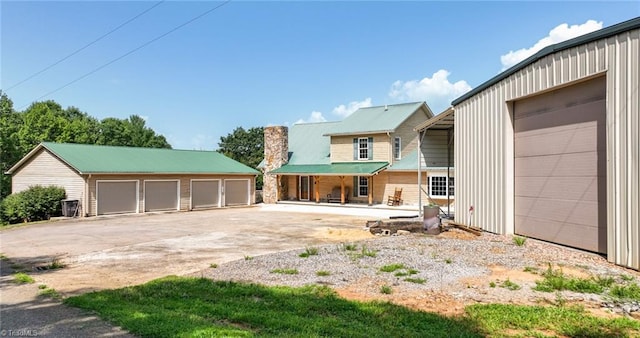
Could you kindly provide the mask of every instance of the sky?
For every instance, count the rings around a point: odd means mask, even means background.
[[[220,139],[238,128],[340,120],[361,107],[423,101],[437,114],[446,109],[451,101],[546,46],[640,16],[640,1],[534,1],[467,1],[343,1],[226,1],[0,1],[0,88],[13,101],[15,110],[22,111],[36,101],[53,100],[65,107],[73,106],[99,119],[108,117],[125,118],[135,114],[144,118],[148,126],[166,137],[174,149],[216,150]]]

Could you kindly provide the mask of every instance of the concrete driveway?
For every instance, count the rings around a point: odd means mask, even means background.
[[[264,205],[255,207],[189,212],[133,215],[64,220],[0,230],[0,251],[5,257],[0,263],[0,335],[71,337],[130,337],[128,333],[81,310],[64,306],[58,300],[37,296],[44,286],[54,289],[64,297],[95,290],[140,284],[162,276],[192,274],[210,268],[210,264],[219,264],[238,259],[292,249],[301,249],[306,246],[348,241],[371,237],[370,232],[363,230],[366,220],[381,219],[393,215],[416,214],[412,211],[330,207],[311,205]],[[12,274],[15,269],[23,269],[36,280],[34,284],[14,284]],[[42,269],[57,260],[67,266],[61,269],[51,270]]]

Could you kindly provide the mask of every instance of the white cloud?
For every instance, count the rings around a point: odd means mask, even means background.
[[[343,104],[338,106],[333,109],[332,113],[339,116],[343,118],[348,116],[360,108],[372,107],[372,100],[370,97],[360,101],[353,101],[346,105]]]
[[[390,97],[396,100],[403,101],[426,101],[428,105],[432,108],[434,113],[437,114],[449,106],[451,101],[470,90],[471,86],[466,81],[462,80],[452,83],[447,79],[451,72],[441,69],[433,74],[431,78],[427,77],[420,80],[398,81],[394,82],[389,93]]]
[[[295,122],[295,124],[304,123],[323,122],[327,121],[326,120],[321,112],[317,111],[312,111],[308,119],[299,119],[299,120]]]
[[[512,66],[550,45],[561,42],[601,29],[604,26],[602,21],[598,22],[594,20],[589,20],[582,24],[569,26],[567,23],[562,23],[551,30],[547,36],[541,39],[531,47],[527,48],[523,48],[515,51],[510,51],[500,57],[502,65],[504,70]]]

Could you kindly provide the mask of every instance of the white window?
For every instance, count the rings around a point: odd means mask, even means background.
[[[358,159],[361,160],[365,160],[369,159],[369,153],[368,138],[359,138],[358,141]]]
[[[401,137],[395,137],[394,142],[394,159],[399,160],[401,159]]]
[[[357,189],[358,193],[358,196],[362,197],[364,196],[368,196],[368,177],[360,176],[358,178],[358,185]]]
[[[449,196],[454,196],[454,178],[450,176],[447,183],[447,176],[437,175],[439,176],[429,176],[429,192],[430,196],[435,197],[447,197],[447,186],[449,190]]]

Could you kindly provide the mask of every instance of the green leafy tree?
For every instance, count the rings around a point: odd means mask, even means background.
[[[218,152],[222,153],[226,156],[238,161],[252,168],[256,168],[263,159],[264,155],[264,133],[262,127],[253,127],[246,130],[241,127],[237,127],[234,131],[226,136],[222,136],[220,139]],[[262,176],[259,176],[256,182],[256,189],[262,189]]]
[[[99,131],[99,135],[96,143],[101,145],[124,146],[140,147],[163,148],[172,148],[163,135],[158,135],[150,128],[146,126],[146,121],[138,115],[131,115],[128,119],[106,118],[101,121]]]
[[[20,141],[18,135],[18,131],[22,124],[22,116],[13,110],[13,103],[4,92],[0,91],[0,200],[9,194],[11,189],[11,183],[10,176],[4,175],[5,172],[23,156],[20,145]]]

